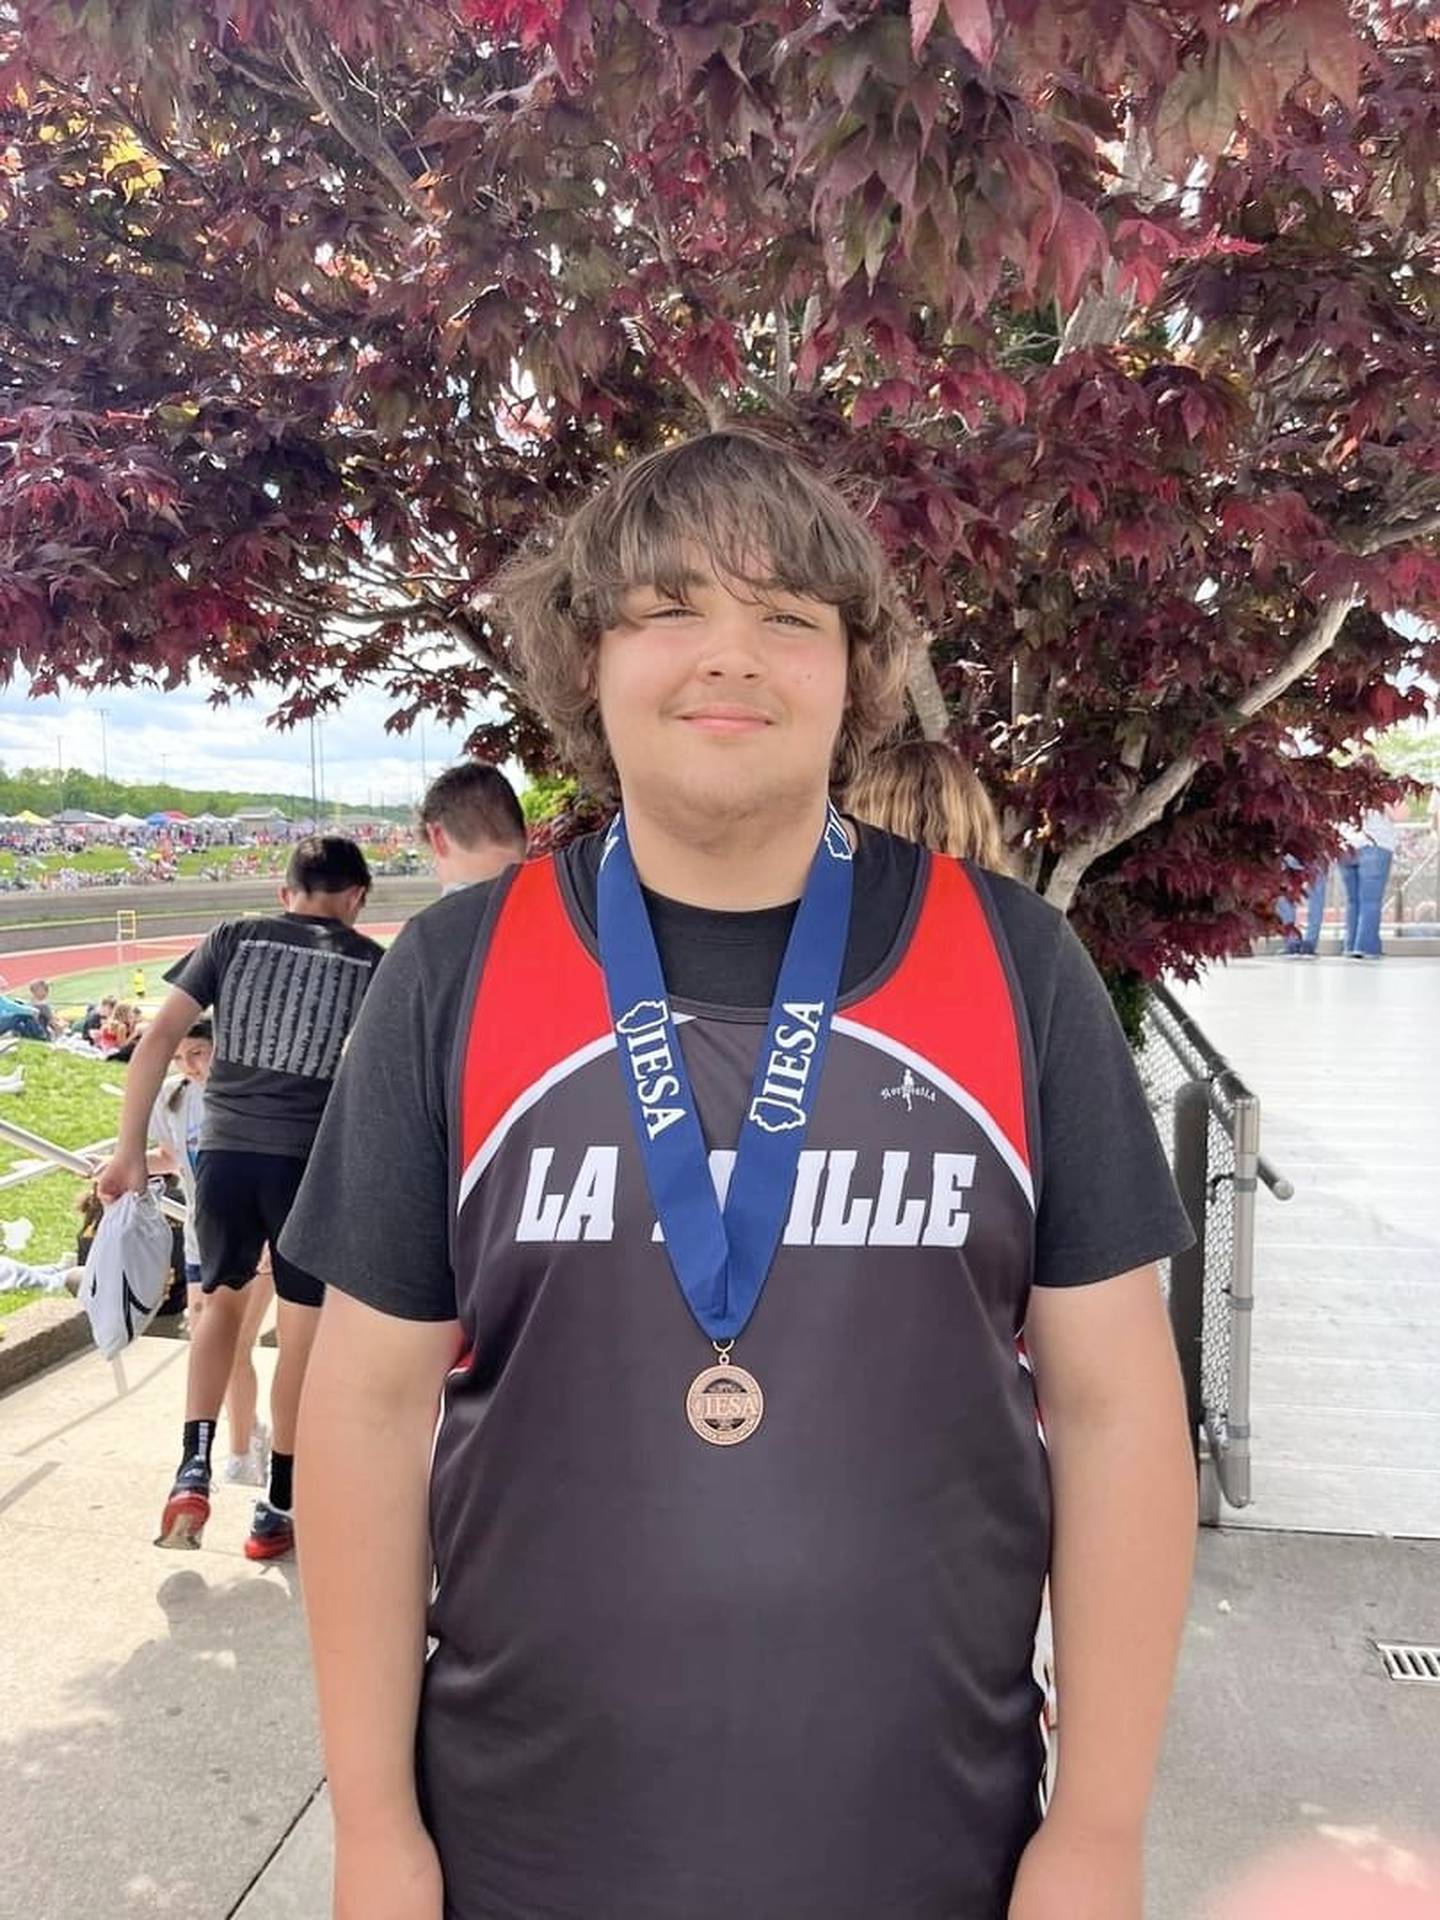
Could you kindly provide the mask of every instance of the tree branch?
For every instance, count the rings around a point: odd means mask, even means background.
[[[271,66],[240,46],[227,46],[214,49],[218,58],[256,86],[279,97],[296,102],[307,103],[306,91],[281,70]]]
[[[217,197],[207,182],[184,160],[174,153],[152,129],[128,108],[114,89],[110,88],[105,91],[105,100],[142,143],[149,147],[153,154],[167,166],[190,181],[212,206],[218,206]]]
[[[1440,506],[1428,513],[1414,520],[1383,527],[1361,542],[1358,551],[1365,555],[1371,555],[1394,545],[1425,539],[1440,532]]]
[[[777,393],[783,399],[787,399],[791,392],[792,374],[791,331],[787,304],[782,297],[775,304],[775,372]]]
[[[439,624],[465,645],[494,676],[512,697],[524,704],[524,689],[516,675],[500,661],[480,640],[463,617],[449,612]]]
[[[1056,360],[1081,349],[1119,341],[1136,305],[1133,287],[1124,293],[1117,291],[1118,267],[1113,258],[1106,262],[1101,285],[1084,296],[1062,327]],[[1164,186],[1164,176],[1154,163],[1150,138],[1132,113],[1128,118],[1119,189],[1142,206],[1151,205]]]
[[[907,675],[907,692],[924,737],[929,740],[944,740],[949,728],[949,712],[930,654],[931,637],[926,633],[912,655]]]
[[[1196,753],[1183,754],[1130,798],[1113,821],[1076,841],[1061,854],[1045,888],[1045,899],[1067,912],[1086,872],[1097,859],[1154,824],[1189,784],[1202,763]],[[1283,661],[1246,691],[1223,717],[1226,733],[1234,733],[1309,671],[1333,644],[1348,613],[1361,602],[1358,595],[1347,595],[1328,602]]]
[[[282,16],[281,28],[285,46],[305,87],[336,134],[387,183],[404,204],[427,226],[432,223],[431,211],[399,159],[378,134],[353,114],[326,78],[307,31],[298,26],[294,14]]]

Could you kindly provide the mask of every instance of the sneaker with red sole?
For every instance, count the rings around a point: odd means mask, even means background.
[[[163,1511],[160,1531],[154,1543],[157,1547],[184,1550],[195,1550],[201,1546],[203,1531],[210,1515],[210,1473],[203,1459],[197,1457],[183,1465],[175,1480]]]
[[[250,1531],[244,1543],[244,1551],[247,1558],[253,1561],[267,1561],[284,1557],[294,1550],[294,1531],[293,1516],[274,1507],[266,1500],[257,1501]]]

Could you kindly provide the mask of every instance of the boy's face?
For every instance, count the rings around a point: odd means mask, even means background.
[[[202,1084],[208,1079],[213,1053],[213,1044],[207,1040],[187,1038],[181,1041],[175,1056],[175,1065],[187,1079]]]
[[[602,722],[628,805],[638,801],[650,811],[700,811],[707,819],[743,818],[824,792],[846,701],[849,651],[838,608],[788,592],[731,588],[697,553],[694,573],[679,600],[642,585],[624,596],[620,621],[599,638],[596,689]]]

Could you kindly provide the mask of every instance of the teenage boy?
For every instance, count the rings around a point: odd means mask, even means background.
[[[1190,1237],[1107,993],[1063,918],[1023,887],[837,816],[827,802],[898,716],[911,628],[875,541],[804,462],[752,433],[716,432],[634,463],[496,588],[536,705],[567,761],[624,804],[612,830],[435,904],[404,929],[365,1008],[282,1246],[333,1283],[305,1390],[299,1497],[304,1579],[337,1834],[335,1920],[820,1920],[1141,1920],[1141,1837],[1191,1572],[1196,1501],[1180,1378],[1154,1264]],[[1031,1670],[1046,1570],[1051,1572],[1064,1735],[1056,1787],[1041,1825],[1041,1696]]]
[[[195,1175],[195,1211],[205,1305],[191,1338],[181,1459],[155,1544],[197,1548],[210,1513],[211,1445],[263,1246],[270,1245],[278,1307],[278,1357],[271,1395],[273,1430],[269,1497],[258,1502],[245,1550],[252,1560],[276,1559],[293,1548],[292,1471],[300,1388],[324,1291],[318,1279],[278,1251],[277,1242],[299,1186],[345,1043],[383,950],[353,928],[370,890],[370,872],[358,845],[345,837],[325,836],[301,839],[290,856],[279,915],[224,921],[165,976],[173,988],[136,1047],[127,1075],[117,1149],[97,1180],[102,1201],[144,1186],[147,1123],[171,1058],[201,1012],[214,1007],[214,1045]]]
[[[511,784],[498,769],[470,759],[444,771],[431,784],[420,804],[420,829],[430,849],[444,893],[498,877],[506,868],[525,859],[527,835],[523,813]]]

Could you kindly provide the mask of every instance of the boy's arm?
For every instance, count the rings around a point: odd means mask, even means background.
[[[1092,1285],[1033,1288],[1025,1330],[1049,1452],[1054,1508],[1051,1585],[1059,1711],[1058,1776],[1048,1816],[1033,1847],[1038,1861],[1023,1864],[1011,1913],[1019,1920],[1138,1918],[1140,1853],[1193,1571],[1197,1509],[1196,1482],[1179,1367],[1155,1267],[1147,1266]]]
[[[1044,1823],[1020,1865],[1009,1920],[1140,1920],[1144,1831],[1194,1567],[1196,1488],[1179,1363],[1154,1266],[1089,1285],[1033,1287],[1025,1331],[1046,1437],[1055,1510],[1050,1580],[1060,1724],[1056,1786]]]
[[[128,1063],[116,1149],[97,1176],[97,1190],[102,1201],[112,1202],[128,1190],[143,1190],[147,1179],[146,1154],[149,1120],[178,1044],[203,1009],[187,992],[173,987],[151,1025],[143,1032]]]
[[[373,1914],[407,1920],[441,1920],[441,1874],[420,1817],[415,1783],[414,1753],[432,1569],[428,1524],[430,1458],[442,1384],[460,1349],[457,1322],[396,1319],[331,1288],[327,1295],[304,1385],[296,1453],[296,1528],[336,1836],[336,1920]]]

